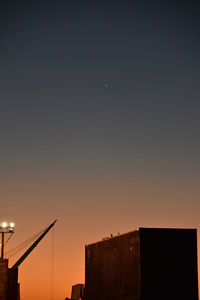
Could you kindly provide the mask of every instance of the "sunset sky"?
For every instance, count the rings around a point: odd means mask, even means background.
[[[16,223],[15,234],[6,246],[9,250],[58,219],[56,226],[19,268],[22,300],[50,300],[52,293],[52,275],[54,300],[62,300],[71,293],[71,285],[84,282],[84,244],[100,240],[111,234],[123,233],[141,227],[200,227],[200,10],[200,5],[198,0],[177,0],[159,1],[151,0],[37,1],[3,1],[0,5],[0,198],[1,202],[0,221],[12,221]],[[18,257],[14,257],[9,263],[14,263]]]

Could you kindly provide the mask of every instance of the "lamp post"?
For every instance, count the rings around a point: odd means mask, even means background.
[[[2,240],[1,245],[1,259],[5,258],[4,257],[4,238],[6,233],[8,233],[13,234],[14,232],[14,228],[15,224],[12,222],[8,224],[7,222],[4,222],[0,224],[1,242]]]

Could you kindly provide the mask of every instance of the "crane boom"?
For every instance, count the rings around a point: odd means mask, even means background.
[[[21,264],[26,258],[33,250],[44,237],[48,232],[55,224],[58,221],[56,220],[38,237],[38,238],[27,250],[17,261],[11,268],[11,269],[15,269],[19,267]]]

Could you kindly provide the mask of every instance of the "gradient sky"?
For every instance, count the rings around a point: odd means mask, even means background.
[[[142,0],[88,1],[3,1],[0,5],[0,196],[1,202],[0,221],[8,220],[16,222],[16,231],[7,248],[11,248],[39,231],[57,218],[54,234],[50,233],[20,267],[21,300],[51,300],[51,278],[54,277],[54,300],[60,300],[71,294],[71,285],[84,281],[84,244],[100,240],[107,235],[127,232],[139,227],[200,227],[200,221],[200,116],[200,1],[169,1]],[[52,242],[54,246],[53,272],[52,267]]]

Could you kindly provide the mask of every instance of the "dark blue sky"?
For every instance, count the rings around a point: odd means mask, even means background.
[[[53,215],[63,220],[63,226],[68,226],[65,220],[65,211],[71,215],[70,220],[72,227],[77,226],[72,216],[78,206],[82,211],[86,207],[84,216],[78,212],[80,222],[84,225],[84,220],[95,222],[99,230],[97,234],[102,234],[102,217],[109,228],[126,228],[139,225],[160,226],[199,226],[199,212],[200,137],[200,1],[151,1],[147,0],[83,1],[66,1],[5,1],[0,4],[0,161],[1,197],[6,203],[1,212],[0,218],[9,215],[20,223],[26,219],[34,228],[35,214],[43,225],[44,214],[47,220]],[[28,218],[24,211],[24,207],[31,207],[32,217]],[[139,217],[134,222],[130,213],[135,208]],[[96,233],[89,230],[88,224],[87,232],[91,239],[97,239]],[[113,203],[118,203],[118,211],[112,211]],[[108,214],[103,216],[106,205]],[[123,217],[119,218],[121,211],[125,212]]]
[[[163,4],[158,1],[102,1],[90,3],[86,1],[73,1],[47,2],[23,1],[19,3],[1,4],[1,46],[0,50],[1,102],[1,139],[4,165],[9,161],[25,159],[40,160],[47,156],[52,160],[68,160],[72,163],[74,156],[85,159],[84,151],[90,152],[96,161],[105,156],[110,160],[110,156],[115,157],[117,161],[123,159],[126,152],[130,163],[131,154],[139,152],[151,159],[160,155],[166,156],[168,151],[177,157],[188,155],[198,159],[199,141],[199,69],[200,35],[199,6],[197,1],[167,1]],[[106,82],[110,83],[108,87],[104,87]]]

